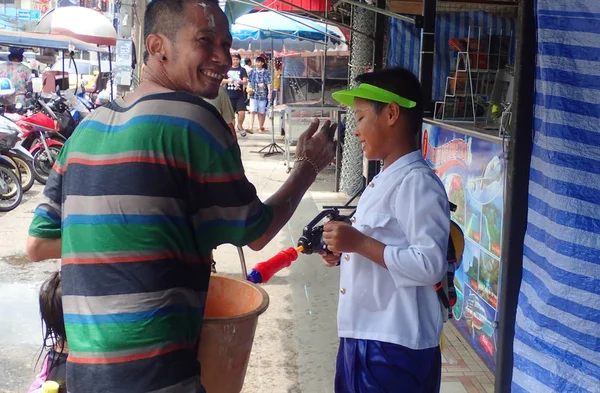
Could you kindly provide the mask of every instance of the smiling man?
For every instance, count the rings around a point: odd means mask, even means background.
[[[35,211],[26,250],[33,261],[62,257],[63,306],[69,353],[67,368],[67,390],[72,393],[202,392],[197,352],[210,274],[211,250],[224,242],[259,250],[274,237],[289,219],[318,173],[333,159],[335,127],[326,122],[319,132],[315,121],[299,139],[296,155],[301,159],[279,191],[264,203],[258,199],[255,188],[244,175],[239,148],[234,137],[215,108],[198,97],[214,98],[231,63],[230,51],[231,39],[226,18],[216,2],[176,0],[152,0],[145,14],[145,40],[148,58],[144,81],[134,93],[95,111],[85,119],[62,149],[44,191],[46,199]]]

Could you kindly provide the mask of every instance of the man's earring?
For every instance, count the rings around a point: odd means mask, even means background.
[[[167,57],[166,56],[162,56],[162,60],[165,61],[167,60]]]

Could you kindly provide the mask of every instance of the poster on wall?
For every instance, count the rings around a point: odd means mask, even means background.
[[[495,356],[497,349],[497,330],[499,289],[501,268],[500,263],[502,237],[502,222],[504,210],[505,164],[503,148],[502,144],[477,138],[425,123],[423,127],[422,151],[426,161],[443,182],[450,201],[458,207],[451,217],[463,230],[465,237],[465,248],[461,265],[455,275],[455,283],[458,299],[454,309],[454,323],[492,370],[495,370]]]

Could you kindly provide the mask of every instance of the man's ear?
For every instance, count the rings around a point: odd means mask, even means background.
[[[400,108],[398,104],[394,102],[388,104],[387,109],[388,125],[391,126],[395,125],[398,121],[401,115],[401,113]]]
[[[160,34],[150,34],[146,39],[146,46],[148,53],[150,57],[156,57],[161,60],[163,56],[167,56],[167,39],[164,35]]]

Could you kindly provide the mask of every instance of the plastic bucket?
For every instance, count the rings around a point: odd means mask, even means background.
[[[201,378],[204,388],[211,393],[239,393],[242,389],[259,316],[268,309],[269,301],[268,294],[260,287],[244,280],[218,275],[212,275],[210,281],[201,336],[199,352],[199,358],[201,365]]]

